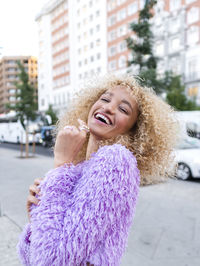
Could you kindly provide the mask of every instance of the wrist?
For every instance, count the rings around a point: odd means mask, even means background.
[[[62,166],[66,164],[69,164],[73,162],[70,160],[64,160],[55,158],[54,161],[54,168],[56,168]]]

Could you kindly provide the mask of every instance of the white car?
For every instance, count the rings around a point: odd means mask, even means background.
[[[176,159],[175,159],[178,165],[177,172],[177,177],[183,180],[186,180],[190,178],[200,178],[200,140],[187,136],[185,136],[180,142],[177,147],[175,153]]]

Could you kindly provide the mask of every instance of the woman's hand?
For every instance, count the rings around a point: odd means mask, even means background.
[[[29,194],[27,200],[27,204],[26,204],[28,216],[29,222],[30,220],[30,208],[32,204],[38,205],[39,201],[39,199],[35,197],[37,196],[35,195],[40,195],[40,191],[38,187],[43,179],[44,178],[38,178],[34,180],[34,184],[29,187]]]
[[[78,128],[74,126],[67,126],[62,130],[58,133],[56,140],[54,152],[54,166],[57,167],[61,166],[65,163],[72,163],[81,149],[86,140],[86,135],[88,131],[86,125],[82,120],[78,120],[80,127]]]

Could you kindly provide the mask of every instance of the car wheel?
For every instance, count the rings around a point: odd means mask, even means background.
[[[184,180],[188,180],[191,176],[191,171],[189,167],[184,163],[180,163],[178,164],[177,173],[177,178]]]

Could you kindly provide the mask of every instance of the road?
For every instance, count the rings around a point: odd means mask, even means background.
[[[41,145],[37,145],[36,144],[35,149],[36,154],[41,155],[52,157],[53,157],[53,148],[48,147],[44,147]],[[19,151],[19,155],[20,153],[20,144],[8,143],[0,143],[0,149],[1,147],[3,148]],[[31,155],[32,153],[32,147],[33,149],[32,145],[29,145],[29,150]],[[23,144],[24,153],[25,155],[25,147]]]
[[[137,205],[135,218],[129,237],[128,247],[122,261],[121,266],[200,266],[200,180],[190,181],[185,182],[177,180],[170,180],[166,183],[160,184],[140,188],[139,199]],[[20,266],[19,262],[17,258],[15,247],[20,232],[27,220],[25,204],[29,186],[36,177],[42,177],[53,165],[53,158],[50,156],[38,155],[33,158],[23,159],[19,158],[19,151],[0,145],[0,167],[1,171],[0,188],[1,218],[0,216],[0,266]]]

